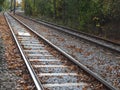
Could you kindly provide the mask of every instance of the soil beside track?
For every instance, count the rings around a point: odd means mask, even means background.
[[[28,73],[28,71],[27,71],[23,61],[20,55],[19,50],[18,50],[16,45],[12,37],[12,35],[3,15],[4,14],[0,14],[0,90],[29,90],[33,88],[33,90],[34,90],[34,85],[31,83],[32,81]]]

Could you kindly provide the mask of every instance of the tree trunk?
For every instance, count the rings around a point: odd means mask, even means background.
[[[16,4],[16,0],[14,0],[14,9],[13,14],[15,15]]]
[[[65,20],[66,12],[66,4],[65,0],[63,0],[63,23],[66,23],[66,18]]]
[[[54,18],[56,19],[57,14],[56,7],[56,0],[53,1],[54,7]]]
[[[11,0],[11,8],[10,6],[11,10],[12,12],[12,6],[13,0]]]

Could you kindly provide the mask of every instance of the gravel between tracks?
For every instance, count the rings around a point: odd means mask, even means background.
[[[15,41],[13,41],[12,35],[4,18],[3,14],[1,14],[0,17],[0,46],[3,46],[0,49],[0,90],[30,90],[30,89],[34,90],[34,86],[30,77],[27,70],[26,69],[25,65],[22,59],[15,43]],[[2,48],[3,47],[5,48]]]
[[[71,87],[66,87],[68,86],[59,87],[59,85],[56,89],[56,87],[52,87],[48,89],[51,90],[108,90],[104,85],[99,82],[94,78],[90,75],[86,73],[82,70],[72,63],[60,53],[55,50],[48,45],[46,44],[48,43],[44,43],[44,41],[40,39],[39,42],[41,44],[42,44],[41,50],[43,49],[44,51],[44,49],[48,51],[49,51],[49,52],[42,54],[44,53],[41,53],[43,56],[36,56],[35,53],[31,54],[27,52],[26,53],[26,57],[29,58],[37,58],[35,59],[45,58],[49,60],[48,58],[55,58],[53,59],[58,60],[59,64],[63,66],[68,66],[63,68],[62,66],[58,67],[55,66],[54,68],[52,67],[43,67],[45,68],[41,67],[39,68],[33,67],[37,73],[38,74],[42,74],[46,73],[53,74],[58,73],[56,74],[61,73],[75,73],[78,75],[68,75],[54,76],[54,75],[50,77],[49,75],[48,77],[44,76],[40,77],[40,80],[42,84],[55,84],[60,83],[58,84],[73,83],[84,83],[88,84],[84,87],[83,85],[83,87],[79,86],[74,86],[74,88],[71,84]],[[19,42],[26,40],[28,41],[26,42],[35,41],[39,41],[37,40],[39,39],[35,38],[36,36],[37,35],[33,36],[32,37],[32,32],[30,37],[25,37],[19,36],[18,32],[24,32],[28,33],[23,26],[22,26],[16,21],[10,17],[6,15],[8,18],[8,20],[12,26],[13,29],[16,34],[16,35],[19,39]],[[31,49],[35,49],[36,45],[26,45],[22,43],[21,43],[24,50],[28,50],[30,51]],[[44,65],[42,64],[43,62],[46,63],[44,61],[40,64],[40,60],[39,62],[35,61],[37,62],[31,62],[33,66],[36,65]],[[52,65],[53,65],[51,62],[49,62],[45,64]],[[44,56],[46,55],[53,55],[49,57]],[[46,86],[45,90],[48,88]],[[57,63],[55,65],[59,65]]]
[[[92,43],[87,42],[83,40],[79,39],[65,33],[61,32],[60,31],[49,28],[43,25],[38,24],[32,21],[24,19],[19,16],[17,16],[17,17],[33,29],[50,41],[72,56],[85,65],[91,70],[93,71],[102,77],[111,84],[119,89],[120,89],[120,57],[119,53],[116,53],[108,50]]]

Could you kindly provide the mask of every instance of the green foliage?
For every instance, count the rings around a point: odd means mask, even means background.
[[[2,11],[2,7],[0,5],[0,13]]]
[[[0,5],[2,5],[4,1],[5,0],[0,0]]]
[[[8,0],[4,0],[3,7],[4,10],[8,10],[10,7],[10,1]]]
[[[0,13],[2,10],[2,6],[4,2],[4,0],[0,0]]]
[[[83,28],[90,25],[91,24],[96,27],[100,27],[110,20],[117,19],[115,20],[119,20],[120,18],[120,0],[25,0],[25,13],[28,15],[32,15],[37,16],[39,15],[44,17],[48,17],[57,21],[63,22],[63,24],[71,26],[75,26],[73,27],[79,29],[83,29]]]
[[[120,20],[120,0],[113,0],[113,3],[111,5],[110,14],[112,18],[113,19],[114,19],[118,21]]]

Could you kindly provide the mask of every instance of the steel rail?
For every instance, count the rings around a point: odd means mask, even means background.
[[[95,78],[103,84],[108,88],[111,90],[117,90],[117,89],[106,81],[95,73],[89,69],[84,65],[79,62],[71,56],[55,45],[41,35],[28,26],[24,23],[18,19],[16,17],[9,14],[11,16],[15,19],[20,23],[30,30],[32,32],[37,35],[37,36],[43,40],[47,43],[58,51],[63,55],[70,60],[75,64],[81,68]]]
[[[23,51],[14,33],[12,27],[11,27],[9,22],[5,14],[4,15],[4,16],[9,27],[14,39],[19,50],[25,63],[32,78],[37,89],[38,90],[44,90],[42,86],[40,81],[38,79],[37,74],[36,76],[35,72],[30,63],[27,59],[26,56],[25,56]]]
[[[24,18],[26,18],[35,22],[46,26],[51,28],[59,30],[66,33],[74,36],[80,38],[89,42],[91,42],[101,46],[109,49],[116,52],[120,53],[120,49],[113,48],[108,45],[110,44],[106,45],[105,45],[101,43],[99,43],[93,40],[87,39],[83,37],[80,36],[80,34],[84,35],[84,36],[96,39],[101,40],[107,43],[109,43],[113,45],[120,46],[120,44],[118,43],[113,42],[107,39],[104,39],[100,37],[93,35],[88,34],[83,32],[78,31],[74,29],[72,29],[68,27],[66,27],[59,25],[48,22],[44,20],[36,19],[29,18],[25,16],[19,14],[15,14]],[[77,33],[79,34],[76,34]]]

